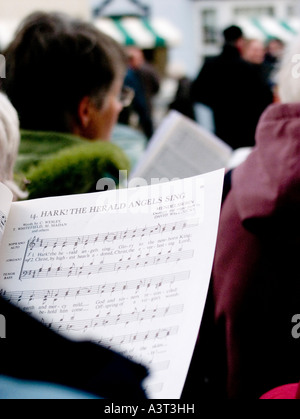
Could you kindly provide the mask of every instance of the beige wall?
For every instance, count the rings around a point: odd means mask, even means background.
[[[74,16],[86,19],[90,19],[90,0],[0,0],[0,14],[1,20],[12,20],[14,21],[22,19],[30,13],[34,11],[40,10],[47,11],[56,11],[65,12],[70,14]]]

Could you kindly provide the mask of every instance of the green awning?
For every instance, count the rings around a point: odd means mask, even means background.
[[[157,18],[149,19],[141,17],[129,17],[113,18],[103,17],[97,19],[93,22],[99,29],[111,36],[123,45],[134,45],[144,49],[162,47],[172,47],[177,46],[181,43],[182,37],[181,33],[172,23],[165,19],[161,18]],[[0,48],[5,48],[12,39],[15,31],[19,23],[18,21],[0,20]]]
[[[95,20],[94,23],[97,27],[99,29],[111,36],[123,45],[134,45],[144,49],[162,47],[171,47],[178,46],[181,42],[181,33],[175,26],[165,19],[157,18],[149,19],[141,17],[103,17]]]
[[[296,18],[285,19],[281,19],[267,16],[263,17],[251,18],[239,18],[234,22],[242,28],[244,33],[247,38],[253,38],[257,39],[266,40],[274,38],[278,38],[285,42],[289,42],[296,36],[300,33],[300,19]]]

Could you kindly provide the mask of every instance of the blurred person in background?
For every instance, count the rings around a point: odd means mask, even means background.
[[[266,52],[264,62],[264,67],[266,76],[272,86],[276,83],[276,75],[279,69],[285,50],[285,43],[281,40],[277,38],[272,38],[268,40],[266,47]]]
[[[132,91],[122,90],[127,63],[125,54],[121,46],[89,24],[62,14],[37,12],[26,18],[22,23],[14,39],[5,51],[7,75],[3,82],[3,88],[19,114],[22,135],[17,170],[30,179],[29,189],[36,182],[35,192],[29,197],[37,197],[91,192],[95,190],[98,179],[108,174],[118,179],[119,170],[129,170],[129,162],[120,148],[112,144],[103,144],[109,141],[122,108],[130,103]],[[51,169],[44,161],[56,157],[59,152],[66,152],[57,164],[52,164]],[[38,173],[31,174],[39,164],[44,164]],[[72,159],[71,167],[60,168],[68,163]],[[77,151],[71,147],[77,147]]]
[[[175,110],[193,120],[196,121],[196,115],[194,107],[194,103],[191,98],[193,96],[191,95],[192,79],[187,76],[185,67],[179,63],[174,63],[173,65],[169,65],[168,71],[168,75],[169,79],[173,80],[175,89],[172,99],[168,106],[168,110]]]
[[[265,61],[266,51],[264,42],[258,39],[246,39],[242,55],[244,60],[253,65],[253,69],[257,72],[258,77],[261,79],[261,83],[263,83],[268,86],[269,86],[273,93],[273,97],[275,98],[274,84],[272,83],[268,69],[266,67]]]
[[[135,47],[127,47],[128,65],[128,70],[125,79],[125,85],[131,87],[135,93],[131,108],[125,110],[120,117],[120,121],[127,124],[130,124],[131,112],[135,112],[138,117],[138,125],[149,140],[151,138],[154,132],[154,127],[153,102],[155,95],[160,91],[160,77],[153,65],[146,61],[143,51],[139,48]]]
[[[243,58],[247,61],[253,64],[260,65],[262,65],[264,61],[265,57],[265,49],[264,44],[261,40],[255,39],[248,39],[250,40],[245,40],[245,45],[243,49]]]
[[[136,47],[128,47],[127,52],[130,67],[135,69],[138,73],[144,87],[146,98],[147,106],[150,111],[150,114],[153,115],[153,99],[158,93],[160,89],[160,76],[156,69],[150,62],[146,60],[145,56],[142,50]]]
[[[273,102],[273,95],[271,90],[261,79],[251,64],[242,59],[241,57],[245,42],[242,30],[236,26],[229,26],[223,33],[225,42],[222,53],[219,56],[207,59],[198,76],[193,83],[191,91],[194,102],[202,103],[212,109],[214,116],[216,131],[216,135],[221,139],[227,143],[234,149],[253,146],[255,141],[255,132],[259,118],[267,106]]]

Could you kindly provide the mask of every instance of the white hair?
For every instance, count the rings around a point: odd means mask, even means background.
[[[300,37],[298,37],[287,46],[281,63],[281,66],[277,74],[278,92],[281,103],[293,103],[300,102]]]
[[[14,181],[14,167],[19,149],[20,139],[19,120],[18,115],[15,109],[12,105],[7,96],[0,92],[0,181],[8,187],[12,192],[14,196],[14,199],[22,198],[22,199],[26,198],[26,194],[20,190]]]

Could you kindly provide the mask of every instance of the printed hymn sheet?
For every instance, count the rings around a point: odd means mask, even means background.
[[[5,298],[39,320],[48,327],[74,340],[90,340],[119,352],[149,368],[150,376],[144,384],[149,399],[179,399],[182,392],[198,334],[209,284],[216,242],[224,174],[224,169],[202,176],[139,188],[84,195],[77,195],[16,203],[11,203],[11,198],[4,186],[0,188],[0,210],[7,219],[1,244],[0,257],[0,293]]]
[[[149,182],[153,178],[173,180],[196,176],[224,168],[228,167],[234,154],[232,148],[210,132],[195,122],[176,111],[171,111],[164,119],[151,139],[148,148],[131,174],[131,179],[140,178],[145,179]]]

